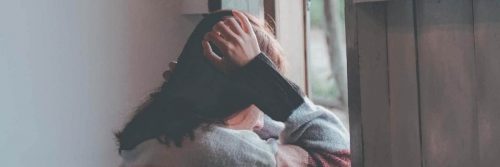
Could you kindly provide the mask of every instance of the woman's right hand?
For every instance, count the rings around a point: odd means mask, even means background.
[[[230,72],[236,68],[242,67],[256,57],[261,51],[259,47],[257,39],[250,22],[246,16],[242,13],[237,11],[233,11],[233,17],[226,18],[225,20],[219,22],[214,26],[212,31],[206,34],[202,43],[203,45],[205,57],[213,63],[215,67],[224,72]],[[214,43],[222,52],[223,56],[220,56],[214,53],[210,45],[209,41]]]

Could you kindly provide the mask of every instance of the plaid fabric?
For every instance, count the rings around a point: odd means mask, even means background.
[[[318,150],[314,151],[310,150],[307,151],[300,147],[294,146],[283,146],[278,148],[278,152],[276,156],[277,162],[277,167],[339,167],[350,167],[351,163],[350,156],[350,150],[343,150],[334,152],[330,152],[322,150]]]
[[[322,151],[321,150],[319,151],[310,151],[309,153],[310,157],[309,159],[308,166],[315,167],[351,167],[350,152],[349,150],[344,150],[333,152],[334,153]]]

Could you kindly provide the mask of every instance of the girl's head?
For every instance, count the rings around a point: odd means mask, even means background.
[[[262,128],[263,124],[263,113],[254,105],[250,105],[234,111],[231,115],[225,114],[212,116],[209,118],[192,112],[191,103],[184,101],[175,101],[176,107],[165,104],[165,98],[166,90],[164,88],[168,81],[167,80],[157,92],[152,93],[149,99],[137,109],[131,120],[126,125],[124,129],[115,135],[119,143],[119,150],[129,150],[144,141],[152,138],[156,138],[161,142],[167,144],[174,142],[178,147],[186,136],[193,139],[194,135],[194,130],[202,125],[216,124],[220,124],[233,129],[245,129],[249,130]],[[273,31],[265,21],[257,18],[249,14],[245,14],[251,23],[254,31],[261,51],[267,55],[282,74],[285,70],[285,59],[282,53],[282,49],[280,45],[273,34]],[[222,12],[232,12],[231,11],[219,11],[212,13],[207,16],[218,14]],[[180,110],[184,112],[175,112]]]

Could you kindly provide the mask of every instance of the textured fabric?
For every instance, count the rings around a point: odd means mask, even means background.
[[[333,149],[324,149],[312,147],[304,146],[300,147],[300,146],[291,144],[279,145],[278,152],[276,156],[280,166],[311,166],[318,167],[316,166],[331,167],[345,167],[350,166],[350,149],[340,149],[343,148],[348,148],[345,143],[338,146],[339,150]],[[255,131],[261,139],[277,139],[279,135],[283,130],[285,125],[281,122],[273,120],[266,116],[264,119],[264,128],[257,131]],[[345,137],[348,133],[343,127],[333,124],[337,128],[331,129],[331,134],[340,134],[341,141],[348,143],[349,137]],[[331,112],[326,109],[317,105],[317,109],[322,110],[326,112]],[[314,140],[308,139],[304,139],[308,142],[312,142]],[[336,139],[332,139],[331,142],[334,143]],[[302,138],[308,138],[308,136],[302,136]],[[333,122],[341,122],[336,120]],[[336,136],[331,138],[337,138]],[[304,160],[305,157],[308,160]],[[307,144],[310,146],[312,144]]]
[[[121,152],[124,160],[122,166],[127,167],[156,166],[156,167],[171,166],[217,166],[221,167],[228,166],[326,166],[345,167],[350,166],[349,142],[347,132],[337,117],[329,111],[315,105],[306,98],[306,102],[296,109],[290,117],[285,123],[285,128],[281,133],[279,140],[270,139],[266,140],[262,140],[257,134],[251,131],[241,130],[234,130],[219,126],[213,125],[206,129],[201,127],[196,130],[195,137],[193,141],[186,139],[182,147],[168,146],[164,145],[153,139],[144,142],[137,146],[134,150]]]
[[[350,151],[346,150],[338,151],[332,153],[330,152],[325,152],[320,150],[318,151],[310,151],[310,157],[308,162],[308,166],[317,167],[350,167]]]
[[[291,145],[298,146],[308,153],[304,157],[308,157],[307,166],[326,166],[345,167],[350,166],[350,160],[349,139],[348,132],[338,118],[331,112],[321,106],[317,106],[310,101],[309,99],[305,98],[305,103],[296,110],[285,123],[285,129],[280,134],[280,143],[287,145]],[[329,159],[339,159],[342,161],[334,161]],[[278,166],[282,166],[280,162],[278,162]],[[298,166],[305,166],[299,164]],[[347,153],[347,157],[344,153]]]
[[[285,126],[283,122],[276,121],[271,119],[269,116],[265,115],[264,116],[264,128],[259,129],[254,131],[260,138],[265,140],[273,138],[274,139],[278,139],[280,134],[283,130]]]
[[[208,129],[199,128],[195,132],[195,140],[186,139],[181,148],[174,145],[168,146],[160,143],[156,140],[152,139],[142,143],[134,149],[130,151],[122,151],[123,160],[122,167],[141,167],[145,166],[164,167],[197,167],[202,166],[225,167],[248,166],[276,166],[276,161],[274,157],[277,148],[277,141],[273,140],[267,141],[261,140],[255,133],[248,131],[234,130],[217,126],[213,126]]]
[[[243,85],[247,85],[251,91],[245,91],[252,94],[251,97],[256,97],[253,101],[258,108],[275,120],[281,121],[285,121],[289,116],[293,110],[303,103],[302,93],[296,85],[285,78],[277,71],[275,66],[264,53],[261,53],[237,72],[235,73],[234,78],[237,78]]]
[[[341,122],[333,113],[322,107],[317,106],[306,97],[301,95],[297,87],[283,77],[267,62],[264,54],[253,60],[241,75],[245,75],[258,80],[248,81],[249,88],[253,88],[258,95],[262,96],[261,106],[267,107],[265,113],[284,121],[284,125],[268,118],[263,129],[257,133],[246,130],[234,130],[219,125],[201,126],[195,130],[194,141],[187,138],[182,142],[182,147],[164,145],[154,139],[143,142],[132,150],[122,152],[123,162],[122,167],[152,167],[181,166],[185,167],[206,166],[226,167],[241,166],[324,166],[345,167],[350,166],[349,137],[347,131]]]

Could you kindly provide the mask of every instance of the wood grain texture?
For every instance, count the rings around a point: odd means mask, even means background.
[[[357,17],[357,9],[352,0],[345,0],[345,11],[346,33],[347,61],[348,95],[349,117],[349,123],[351,151],[351,165],[354,167],[364,167],[363,156],[363,137],[361,115],[361,104],[360,75],[359,54],[358,50]]]
[[[387,3],[387,42],[388,54],[390,109],[390,126],[391,133],[390,138],[391,142],[392,164],[393,167],[421,167],[421,157],[419,107],[417,65],[417,59],[414,23],[413,0],[399,0]]]
[[[476,50],[475,54],[477,82],[477,101],[479,132],[479,146],[480,166],[485,167],[498,166],[500,163],[499,155],[500,155],[500,95],[500,1],[496,0],[474,0],[474,6],[475,44]]]
[[[276,18],[277,38],[284,50],[284,56],[287,57],[288,63],[292,68],[288,68],[285,76],[295,83],[303,90],[307,92],[306,69],[306,62],[305,33],[306,25],[304,17],[305,12],[304,9],[304,5],[302,0],[294,0],[292,1],[276,1]]]
[[[474,40],[472,0],[420,0],[416,1],[417,24],[417,38],[420,96],[423,159],[425,167],[466,167],[477,166],[478,162],[477,119],[475,101],[475,91]]]
[[[390,120],[389,109],[388,79],[386,25],[386,7],[384,3],[366,3],[357,5],[358,43],[359,57],[361,100],[361,114],[363,138],[364,167],[375,167],[386,166],[391,162],[390,143],[390,128],[389,124]]]

